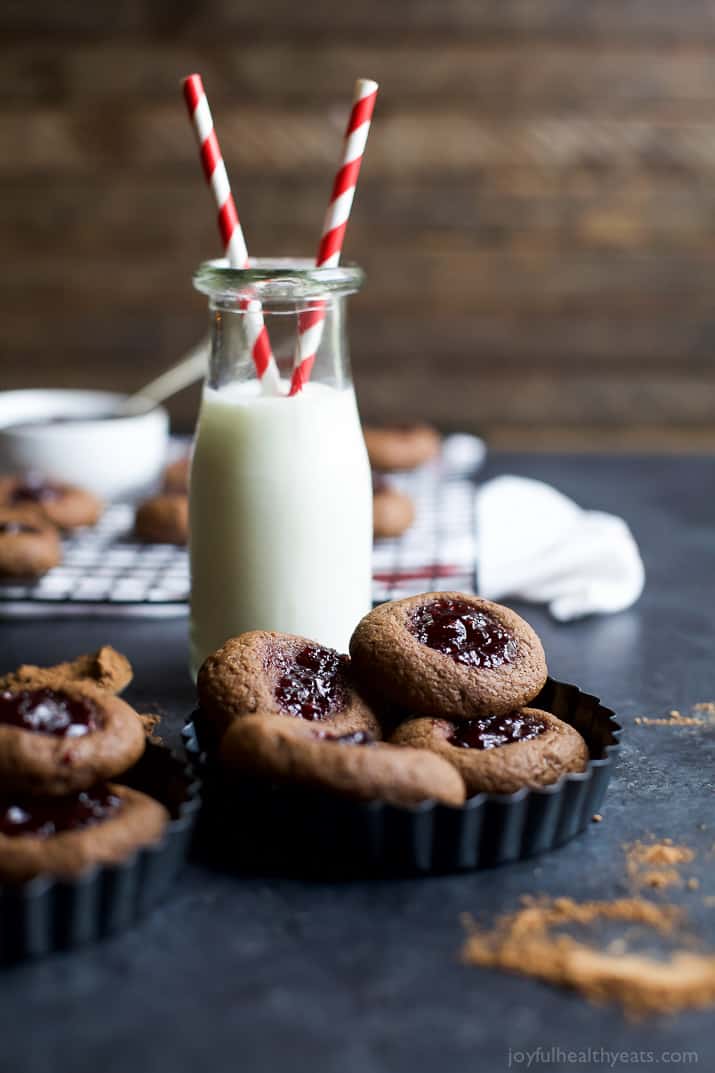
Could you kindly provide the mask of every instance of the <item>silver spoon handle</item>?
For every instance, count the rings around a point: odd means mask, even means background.
[[[119,408],[121,414],[130,414],[147,409],[147,400],[151,400],[152,404],[156,405],[175,394],[204,376],[207,368],[210,345],[208,337],[204,338],[192,348],[180,361],[136,392],[126,398]]]

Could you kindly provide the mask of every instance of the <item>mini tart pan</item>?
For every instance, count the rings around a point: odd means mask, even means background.
[[[176,753],[163,746],[147,742],[145,753],[137,763],[122,776],[114,780],[154,797],[168,809],[171,817],[161,842],[139,850],[120,864],[94,866],[77,878],[67,880],[41,875],[23,884],[0,884],[0,964],[7,964],[77,948],[129,928],[169,892],[187,856],[199,813],[200,787],[195,771]]]
[[[573,685],[550,679],[530,706],[547,710],[575,727],[586,740],[591,758],[584,772],[566,775],[552,785],[534,790],[523,789],[509,795],[477,794],[459,808],[428,801],[414,807],[402,807],[377,801],[363,802],[249,778],[228,780],[202,749],[200,710],[183,730],[187,752],[204,782],[204,801],[196,844],[216,864],[243,871],[327,876],[381,874],[437,874],[474,870],[519,860],[560,847],[583,831],[602,804],[618,753],[621,728],[613,711]]]

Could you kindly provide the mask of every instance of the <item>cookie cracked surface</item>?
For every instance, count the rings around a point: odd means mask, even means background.
[[[73,660],[47,667],[25,664],[0,677],[0,690],[26,689],[42,687],[59,688],[69,684],[90,684],[114,694],[121,693],[132,680],[133,672],[130,662],[124,655],[108,645],[104,645],[94,652],[83,654]]]

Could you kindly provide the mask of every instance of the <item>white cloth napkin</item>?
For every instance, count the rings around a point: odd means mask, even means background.
[[[537,603],[546,603],[556,620],[566,621],[593,613],[614,613],[630,607],[641,595],[645,578],[644,566],[635,541],[625,521],[619,517],[598,511],[586,511],[554,488],[540,481],[513,476],[504,476],[486,482],[477,493],[477,557],[479,594],[494,600],[509,596]]]

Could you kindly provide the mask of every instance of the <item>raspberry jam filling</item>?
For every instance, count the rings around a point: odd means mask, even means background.
[[[348,693],[346,679],[347,656],[342,656],[332,649],[310,644],[304,646],[294,655],[275,650],[269,657],[268,663],[279,670],[280,675],[274,689],[274,694],[280,706],[285,712],[310,721],[318,720],[345,707]]]
[[[0,724],[61,737],[79,737],[96,730],[103,725],[95,703],[86,698],[72,697],[48,688],[0,692]]]
[[[13,521],[0,521],[0,535],[38,534],[42,531],[31,525],[22,522],[11,520]]]
[[[410,617],[408,627],[419,642],[450,657],[457,662],[469,667],[492,669],[513,661],[517,657],[518,647],[516,639],[496,619],[463,600],[442,598],[418,608]]]
[[[11,503],[33,502],[40,503],[58,499],[63,493],[63,488],[36,475],[29,475],[13,488],[10,498]]]
[[[447,741],[458,747],[484,750],[501,746],[510,743],[532,739],[538,736],[547,729],[547,722],[539,716],[518,711],[514,711],[508,714],[499,716],[486,716],[458,723]]]
[[[45,838],[67,831],[76,830],[96,825],[117,813],[123,801],[106,786],[97,786],[88,791],[61,797],[24,797],[0,798],[0,834],[12,837],[27,835]]]
[[[376,740],[373,735],[366,731],[356,731],[338,735],[323,731],[319,731],[315,733],[315,737],[323,741],[340,744],[364,746],[374,744]]]

